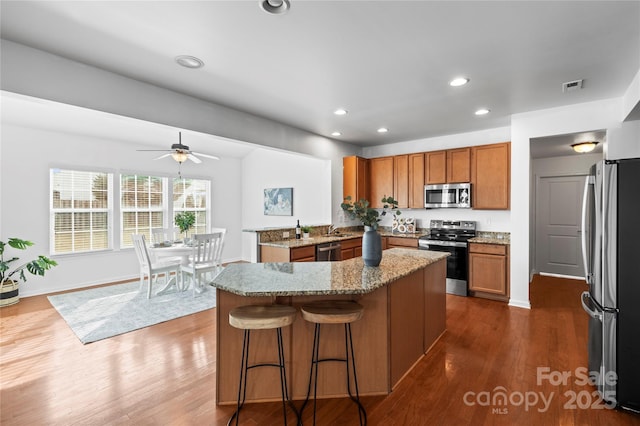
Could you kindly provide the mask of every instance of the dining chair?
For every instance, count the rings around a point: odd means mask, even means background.
[[[167,259],[160,261],[154,261],[150,255],[147,246],[144,234],[132,234],[132,238],[135,251],[139,261],[140,271],[140,290],[142,290],[145,282],[145,276],[149,279],[147,298],[151,297],[152,284],[156,282],[159,274],[164,274],[166,284],[170,278],[170,272],[175,272],[174,279],[178,280],[180,275],[181,263],[180,259]]]
[[[217,228],[214,232],[203,234],[195,234],[192,239],[193,243],[193,251],[188,265],[182,265],[182,278],[184,284],[185,275],[189,275],[193,285],[193,292],[194,296],[198,293],[202,292],[204,288],[203,277],[204,274],[219,273],[222,267],[220,261],[223,243],[226,230]]]
[[[176,240],[176,236],[179,235],[179,228],[176,227],[172,228],[156,228],[152,229],[152,243],[157,244],[163,243],[168,241],[173,242]]]

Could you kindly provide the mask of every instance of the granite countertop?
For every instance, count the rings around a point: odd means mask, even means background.
[[[475,237],[468,240],[471,243],[492,244],[505,245],[510,245],[510,239],[508,238],[490,237]]]
[[[447,257],[449,253],[424,250],[395,248],[383,251],[383,256],[379,267],[365,267],[361,257],[338,262],[243,263],[229,264],[211,283],[215,288],[242,296],[285,296],[320,295],[365,294],[375,290]]]
[[[260,245],[284,248],[295,248],[342,241],[357,238],[362,238],[363,232],[361,231],[353,231],[350,232],[328,236],[313,236],[308,239],[291,239],[266,242],[259,242]],[[401,233],[382,230],[379,232],[382,237],[396,237],[417,239],[424,235],[428,235],[429,231],[419,231],[415,233]]]
[[[351,232],[353,233],[339,234],[328,236],[316,236],[306,239],[303,238],[299,239],[291,239],[267,242],[260,242],[259,244],[263,246],[269,246],[285,248],[293,248],[302,247],[347,240],[358,238],[362,238],[362,232]]]

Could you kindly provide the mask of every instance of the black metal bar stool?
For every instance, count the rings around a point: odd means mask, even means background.
[[[350,398],[357,404],[360,424],[365,426],[367,422],[365,409],[359,399],[359,393],[351,329],[351,323],[361,319],[364,310],[363,306],[355,302],[343,300],[344,301],[320,301],[301,306],[301,313],[304,320],[315,324],[314,338],[307,396],[300,410],[300,419],[310,396],[312,381],[314,385],[314,409],[313,424],[316,424],[316,404],[318,369],[318,363],[323,362],[337,361],[346,363],[347,390]],[[320,334],[320,324],[344,324],[345,358],[319,358]],[[351,392],[350,363],[353,374],[355,389],[355,397]]]
[[[239,425],[239,413],[244,404],[246,398],[247,370],[259,367],[276,367],[280,369],[280,379],[284,420],[284,424],[287,425],[287,417],[286,404],[290,405],[296,416],[297,422],[299,422],[299,416],[297,411],[290,400],[287,385],[284,352],[282,334],[282,327],[291,325],[296,317],[296,309],[290,306],[275,304],[271,305],[247,305],[234,308],[229,313],[229,324],[236,328],[244,330],[243,337],[243,345],[237,404],[237,408],[226,425],[230,425],[235,417],[235,424]],[[250,331],[259,329],[276,329],[278,352],[278,363],[261,363],[249,365]]]

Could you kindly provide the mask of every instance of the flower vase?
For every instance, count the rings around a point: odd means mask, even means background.
[[[382,242],[380,234],[376,230],[371,227],[365,226],[365,230],[362,241],[362,256],[365,266],[379,266],[382,258]]]

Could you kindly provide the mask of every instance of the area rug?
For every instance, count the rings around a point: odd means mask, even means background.
[[[206,286],[204,291],[194,297],[192,291],[179,292],[175,291],[147,299],[147,290],[139,291],[139,282],[135,282],[108,286],[56,295],[48,296],[49,301],[60,314],[77,336],[82,343],[86,344],[191,314],[214,308],[216,304],[214,288]]]

